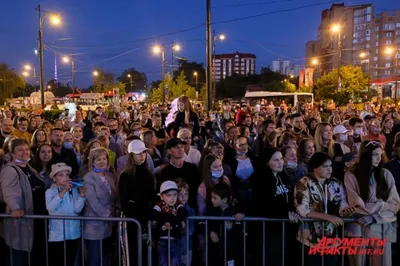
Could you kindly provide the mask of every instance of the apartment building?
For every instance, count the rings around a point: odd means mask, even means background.
[[[368,4],[352,6],[346,6],[343,4],[334,4],[328,9],[322,11],[321,16],[321,23],[318,29],[318,40],[311,41],[306,44],[306,50],[307,66],[314,66],[316,69],[316,73],[326,73],[339,66],[352,64],[361,66],[365,72],[369,73],[373,79],[379,79],[394,75],[396,71],[396,63],[400,57],[400,11],[383,12],[379,14],[375,14],[373,4]],[[339,44],[341,48],[339,56]],[[336,31],[333,30],[336,25]]]
[[[217,54],[214,56],[213,63],[215,67],[214,70],[214,80],[219,81],[233,75],[235,73],[239,75],[248,75],[255,74],[256,62],[256,55],[248,53],[241,53],[237,52],[230,54]]]

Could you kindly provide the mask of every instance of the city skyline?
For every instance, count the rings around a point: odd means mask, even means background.
[[[205,63],[205,1],[190,3],[181,0],[161,1],[157,0],[113,1],[71,0],[47,1],[40,2],[42,9],[59,12],[62,18],[61,25],[55,28],[44,20],[44,43],[46,47],[44,55],[46,81],[53,79],[55,54],[57,55],[59,82],[71,83],[71,66],[63,63],[61,59],[62,55],[74,54],[76,74],[76,86],[86,88],[92,83],[92,73],[95,68],[101,68],[118,76],[127,68],[134,67],[139,71],[146,73],[149,81],[161,79],[161,57],[151,54],[152,46],[156,44],[165,44],[167,65],[171,62],[171,47],[173,42],[179,43],[182,49],[177,55],[192,61]],[[304,66],[305,62],[304,48],[307,41],[316,39],[318,35],[317,26],[321,20],[321,11],[330,7],[333,1],[308,0],[304,1],[295,0],[259,1],[249,2],[242,0],[231,1],[225,0],[214,0],[212,4],[212,29],[226,35],[226,40],[217,43],[216,53],[251,53],[257,56],[256,73],[263,66],[268,66],[278,58],[290,59],[294,64]],[[18,72],[27,64],[36,64],[38,74],[38,59],[33,52],[37,47],[38,15],[35,9],[35,3],[28,4],[23,0],[6,0],[0,22],[8,27],[0,28],[0,34],[3,40],[0,44],[0,56],[2,63],[7,63]],[[392,0],[384,0],[374,6],[378,13],[389,9],[400,9],[400,4]],[[356,0],[343,3],[347,5],[365,4],[370,2]]]

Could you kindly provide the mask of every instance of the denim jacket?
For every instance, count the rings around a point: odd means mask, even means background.
[[[59,215],[66,216],[79,216],[79,214],[82,210],[84,206],[85,200],[84,198],[80,197],[79,192],[77,188],[72,188],[70,192],[64,194],[62,200],[59,196],[60,188],[54,184],[46,192],[46,206],[50,216],[55,216]],[[64,240],[64,230],[63,228],[64,224],[63,220],[59,220],[51,219],[49,222],[49,242],[55,242]],[[65,220],[65,240],[71,240],[79,238],[81,235],[81,226],[79,220]]]

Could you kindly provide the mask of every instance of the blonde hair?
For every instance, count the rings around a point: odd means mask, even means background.
[[[315,133],[314,140],[316,148],[316,152],[323,152],[323,143],[322,139],[323,131],[328,125],[332,131],[332,125],[328,123],[319,123],[316,128]],[[332,158],[333,158],[335,154],[334,147],[334,142],[333,138],[331,138],[328,143],[328,155]]]
[[[107,159],[108,166],[111,166],[109,165],[110,163],[108,151],[105,148],[101,147],[97,148],[95,148],[90,151],[89,155],[88,170],[91,171],[93,170],[93,162],[99,157],[103,155],[105,155]]]
[[[188,133],[191,138],[192,134],[192,131],[186,128],[183,128],[179,130],[177,136],[179,138],[183,137],[181,136],[184,135],[186,133],[187,135]]]

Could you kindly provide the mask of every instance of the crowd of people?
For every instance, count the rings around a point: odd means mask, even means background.
[[[139,255],[137,240],[141,238],[145,248],[149,238],[148,228],[152,229],[153,265],[165,266],[204,265],[207,256],[209,265],[242,265],[244,260],[249,265],[290,265],[301,265],[302,256],[306,265],[340,265],[339,255],[322,256],[309,254],[309,250],[324,237],[376,237],[385,239],[384,255],[367,255],[355,254],[346,256],[346,264],[357,266],[387,266],[399,259],[400,248],[397,244],[397,219],[400,206],[400,116],[395,107],[387,105],[381,106],[366,102],[363,110],[358,110],[352,102],[342,108],[320,104],[299,104],[297,108],[292,108],[283,102],[276,106],[271,102],[256,108],[245,103],[234,105],[228,100],[222,100],[220,110],[204,111],[202,104],[192,104],[185,95],[166,106],[136,104],[118,112],[107,112],[100,106],[94,111],[85,112],[80,108],[72,115],[67,108],[56,121],[45,121],[41,115],[10,110],[2,111],[0,138],[1,155],[0,190],[0,212],[12,216],[0,220],[1,260],[15,266],[38,265],[57,265],[78,266],[84,256],[85,265],[115,265],[120,236],[116,232],[117,224],[98,220],[61,220],[24,219],[24,215],[79,216],[96,218],[124,217],[137,219],[141,226],[141,232],[134,223],[127,223],[125,257],[135,266],[139,257],[147,264],[146,247]],[[256,222],[243,221],[244,217],[272,218],[278,221]],[[214,220],[204,221],[209,217],[231,217],[229,221]],[[203,217],[204,222],[186,218],[196,216]],[[328,121],[321,121],[321,115],[329,113]],[[342,218],[353,218],[352,222],[344,223]],[[283,225],[278,219],[291,221]]]

